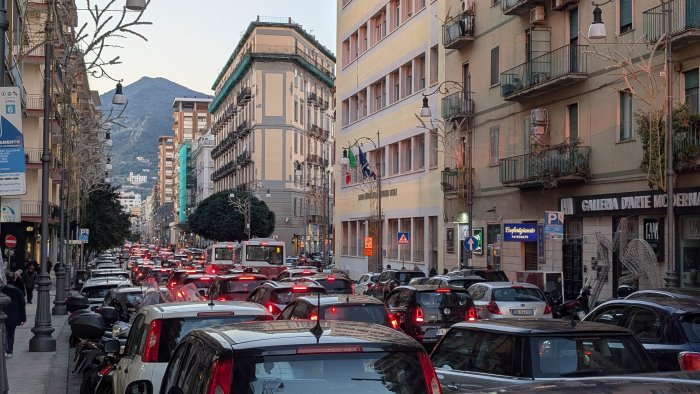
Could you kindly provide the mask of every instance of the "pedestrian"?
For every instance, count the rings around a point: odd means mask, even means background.
[[[9,272],[7,275],[8,284],[1,291],[10,298],[10,303],[5,307],[4,312],[6,313],[5,326],[5,331],[6,335],[5,342],[6,346],[5,348],[6,358],[11,358],[13,354],[14,340],[16,327],[23,325],[26,321],[26,307],[23,293],[16,285],[18,278],[16,272]]]
[[[38,275],[33,265],[29,265],[27,269],[23,272],[22,276],[24,283],[24,288],[26,291],[27,304],[32,304],[33,298],[33,290],[35,286],[35,282],[38,280]]]
[[[46,259],[47,269],[46,271],[49,275],[51,271],[53,265],[50,259]]]
[[[389,264],[388,263],[386,269],[392,269],[391,265]]]
[[[429,273],[429,277],[433,277],[437,275],[437,272],[435,268],[434,267],[430,269]]]
[[[443,275],[447,275],[448,274],[448,270],[449,269],[445,268],[443,270]]]

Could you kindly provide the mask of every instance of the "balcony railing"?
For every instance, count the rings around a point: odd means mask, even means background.
[[[22,203],[22,210],[21,215],[24,216],[41,217],[41,201],[23,200]],[[59,207],[52,203],[49,203],[49,210],[48,215],[50,219],[55,219],[60,216],[60,212]]]
[[[472,13],[463,12],[450,20],[445,24],[443,26],[443,44],[446,49],[457,49],[463,47],[465,44],[474,40],[475,33],[474,31],[475,15]]]
[[[443,192],[446,194],[462,193],[466,192],[467,186],[467,173],[468,173],[466,169],[446,169],[441,172],[441,184]]]
[[[689,172],[700,171],[700,121],[696,121],[686,127],[678,127],[674,128],[673,142],[674,156],[674,169],[678,172],[685,173]],[[644,152],[645,156],[644,162],[648,162],[648,153],[646,148]]]
[[[41,164],[41,158],[43,150],[42,149],[32,148],[25,148],[25,153],[26,163],[29,164]]]
[[[43,111],[44,107],[44,98],[42,95],[32,94],[28,94],[27,97],[27,110],[32,110]]]
[[[586,45],[567,45],[532,59],[505,72],[500,75],[501,95],[505,100],[520,101],[541,95],[571,85],[588,78],[587,69]]]
[[[506,15],[521,15],[527,12],[533,8],[539,5],[543,4],[543,0],[501,0],[502,13]]]
[[[671,31],[672,43],[676,46],[683,44],[700,41],[700,3],[696,0],[670,0],[672,11]],[[643,12],[643,24],[644,34],[648,42],[656,42],[665,35],[665,22],[666,18],[661,5]]]
[[[458,92],[442,98],[442,116],[444,119],[455,120],[462,118],[473,118],[475,105],[474,100],[474,92]]]
[[[571,182],[585,182],[589,177],[589,165],[590,147],[582,146],[575,144],[569,143],[543,149],[538,153],[530,153],[500,160],[500,182],[506,186],[514,186],[523,188]]]
[[[242,105],[246,103],[250,100],[252,96],[251,89],[250,87],[243,87],[237,96],[237,101],[238,105]]]

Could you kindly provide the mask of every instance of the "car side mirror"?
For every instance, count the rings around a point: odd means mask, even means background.
[[[151,382],[147,380],[138,380],[131,383],[126,387],[125,394],[153,394],[153,387]]]

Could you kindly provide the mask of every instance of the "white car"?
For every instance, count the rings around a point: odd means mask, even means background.
[[[130,383],[140,380],[152,381],[153,393],[159,393],[161,381],[171,356],[180,340],[188,333],[195,329],[225,324],[256,320],[272,320],[273,318],[266,308],[258,304],[246,302],[228,302],[211,305],[206,302],[177,302],[152,305],[140,309],[132,324],[122,356],[116,367],[116,371],[113,377],[113,393],[124,393]]]
[[[91,309],[101,305],[103,302],[106,295],[114,288],[122,286],[131,286],[132,282],[128,279],[121,277],[101,277],[97,278],[92,278],[87,280],[83,285],[79,292],[87,298]]]
[[[547,303],[541,290],[535,285],[527,283],[495,282],[485,282],[474,284],[467,289],[472,298],[477,312],[477,316],[481,319],[518,318],[552,318],[552,313],[551,308]]]

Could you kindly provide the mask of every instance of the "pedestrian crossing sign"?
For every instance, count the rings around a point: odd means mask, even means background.
[[[398,232],[398,236],[397,237],[399,246],[400,245],[408,245],[409,243],[410,236],[409,232]]]

